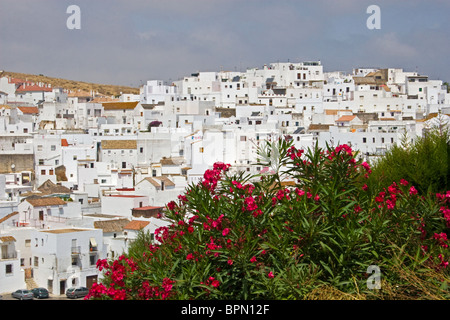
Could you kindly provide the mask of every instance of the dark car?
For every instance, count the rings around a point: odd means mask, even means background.
[[[41,299],[44,298],[49,298],[49,293],[47,289],[43,288],[35,288],[31,290],[35,298]]]
[[[22,300],[32,300],[33,298],[33,294],[30,290],[24,289],[20,289],[18,290],[17,290],[11,294],[13,298],[16,298]]]
[[[72,287],[74,288],[69,288],[66,292],[66,296],[69,298],[77,298],[84,297],[89,293],[89,289],[85,287]]]

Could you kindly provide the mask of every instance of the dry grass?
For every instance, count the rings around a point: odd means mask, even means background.
[[[36,75],[21,73],[12,72],[6,71],[0,72],[0,77],[9,76],[13,78],[17,78],[23,80],[27,80],[36,83],[41,82],[46,84],[50,84],[54,87],[59,87],[73,91],[81,91],[90,92],[91,90],[100,94],[108,96],[115,96],[120,95],[120,92],[125,93],[135,94],[139,94],[139,88],[135,88],[124,86],[101,84],[91,83],[79,81],[69,80],[59,78],[49,77],[42,75]]]

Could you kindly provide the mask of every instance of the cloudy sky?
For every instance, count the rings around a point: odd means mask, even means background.
[[[450,14],[450,0],[397,0],[393,1],[375,0],[290,0],[69,0],[1,0],[0,21],[0,70],[46,75],[82,81],[138,86],[147,80],[156,79],[172,81],[198,71],[243,70],[275,62],[321,60],[325,71],[349,71],[357,67],[395,67],[428,75],[432,78],[450,81],[450,35],[448,21]],[[65,24],[72,14],[65,13],[69,5],[77,5],[80,9],[81,30],[69,30]],[[372,14],[366,11],[370,5],[379,5],[381,16],[381,29],[369,30],[366,23]]]

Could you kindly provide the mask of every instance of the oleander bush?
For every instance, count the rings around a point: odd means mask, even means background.
[[[102,281],[92,287],[87,299],[441,299],[450,297],[447,286],[449,275],[448,261],[450,253],[447,236],[450,225],[450,191],[434,194],[419,194],[415,186],[405,179],[393,180],[388,187],[379,189],[377,181],[371,182],[371,167],[365,162],[347,145],[303,150],[296,149],[289,140],[280,139],[266,143],[259,150],[259,164],[269,167],[267,173],[254,176],[232,170],[228,164],[216,163],[212,169],[205,172],[202,182],[188,187],[178,200],[168,203],[163,218],[171,224],[156,230],[154,243],[149,233],[141,233],[126,253],[114,261],[100,260],[96,264],[103,273]],[[374,289],[369,285],[373,279],[369,266],[379,267],[381,289]]]

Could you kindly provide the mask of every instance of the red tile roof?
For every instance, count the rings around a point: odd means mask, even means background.
[[[39,109],[36,107],[28,107],[22,106],[17,108],[24,114],[37,114],[39,113]]]
[[[343,115],[345,116],[341,116],[337,121],[338,122],[348,122],[353,120],[353,118],[354,120],[356,116],[352,115]]]
[[[124,229],[135,230],[140,230],[142,229],[149,224],[149,221],[135,220],[131,220],[125,227],[124,225]]]
[[[65,147],[69,146],[67,139],[61,139],[61,146]]]
[[[47,87],[43,87],[36,85],[27,85],[25,86],[21,85],[20,87],[16,89],[16,92],[42,92],[40,91],[47,92],[52,92],[52,88]]]
[[[102,103],[102,105],[104,108],[104,110],[123,110],[127,109],[129,110],[136,109],[134,108],[138,105],[139,101],[135,101],[137,102],[110,102]]]
[[[165,207],[157,206],[145,206],[143,207],[133,208],[133,210],[144,211],[146,210],[150,210],[161,209]]]

